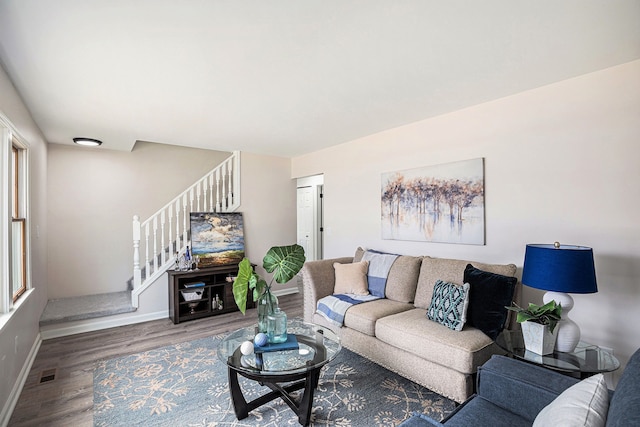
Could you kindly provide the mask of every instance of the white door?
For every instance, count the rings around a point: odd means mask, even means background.
[[[318,222],[318,208],[317,204],[318,196],[318,187],[314,185],[307,187],[302,187],[297,189],[297,243],[304,248],[307,261],[317,260],[319,256],[317,251],[318,243],[318,237],[317,232],[319,231]]]

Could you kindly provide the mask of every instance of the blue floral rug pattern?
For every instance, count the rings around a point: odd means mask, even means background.
[[[216,350],[221,337],[211,337],[100,362],[94,371],[94,425],[98,427],[115,426],[233,426],[237,427],[252,426],[274,427],[299,425],[296,414],[279,398],[249,413],[249,417],[243,420],[236,420],[229,394],[226,365],[219,360]],[[455,408],[455,403],[388,370],[344,348],[335,359],[323,368],[314,399],[311,426],[395,426],[415,412],[420,412],[438,421]],[[248,401],[270,391],[257,383],[241,378],[241,386]]]

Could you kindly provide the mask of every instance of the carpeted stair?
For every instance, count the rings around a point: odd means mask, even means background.
[[[49,300],[41,317],[39,324],[41,326],[102,317],[131,312],[136,310],[131,304],[131,290],[126,291],[75,297]]]

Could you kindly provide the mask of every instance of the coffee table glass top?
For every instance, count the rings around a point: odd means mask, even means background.
[[[542,356],[525,349],[524,342],[521,330],[514,331],[504,330],[496,339],[496,344],[515,357],[545,366],[560,371],[591,374],[614,371],[619,368],[620,364],[618,360],[609,352],[595,345],[580,341],[574,351],[569,353],[555,351],[551,354]]]
[[[257,325],[255,325],[237,330],[231,333],[220,342],[218,349],[218,356],[220,360],[237,370],[249,373],[259,373],[263,375],[274,375],[291,374],[299,372],[305,372],[329,362],[340,352],[341,346],[339,337],[329,329],[318,325],[302,322],[293,318],[286,327],[289,334],[295,334],[300,348],[292,350],[265,352],[260,355],[253,353],[249,355],[241,355],[240,346],[246,341],[252,341],[256,334]]]

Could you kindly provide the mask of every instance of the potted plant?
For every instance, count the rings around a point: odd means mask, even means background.
[[[531,303],[525,309],[514,303],[511,307],[506,308],[517,313],[516,321],[521,324],[526,349],[540,355],[552,354],[554,349],[558,331],[557,325],[561,318],[562,309],[560,304],[553,300],[541,306]]]
[[[278,303],[276,296],[271,293],[271,286],[274,280],[278,283],[286,283],[295,277],[302,268],[306,260],[304,250],[300,245],[295,244],[287,246],[275,246],[270,248],[263,259],[263,268],[269,273],[273,273],[273,277],[269,283],[253,271],[250,261],[245,257],[239,264],[238,274],[233,284],[234,299],[240,311],[244,314],[246,310],[246,305],[249,289],[253,290],[253,300],[257,303],[259,328],[261,332],[266,332],[266,319],[268,315],[274,313]]]

